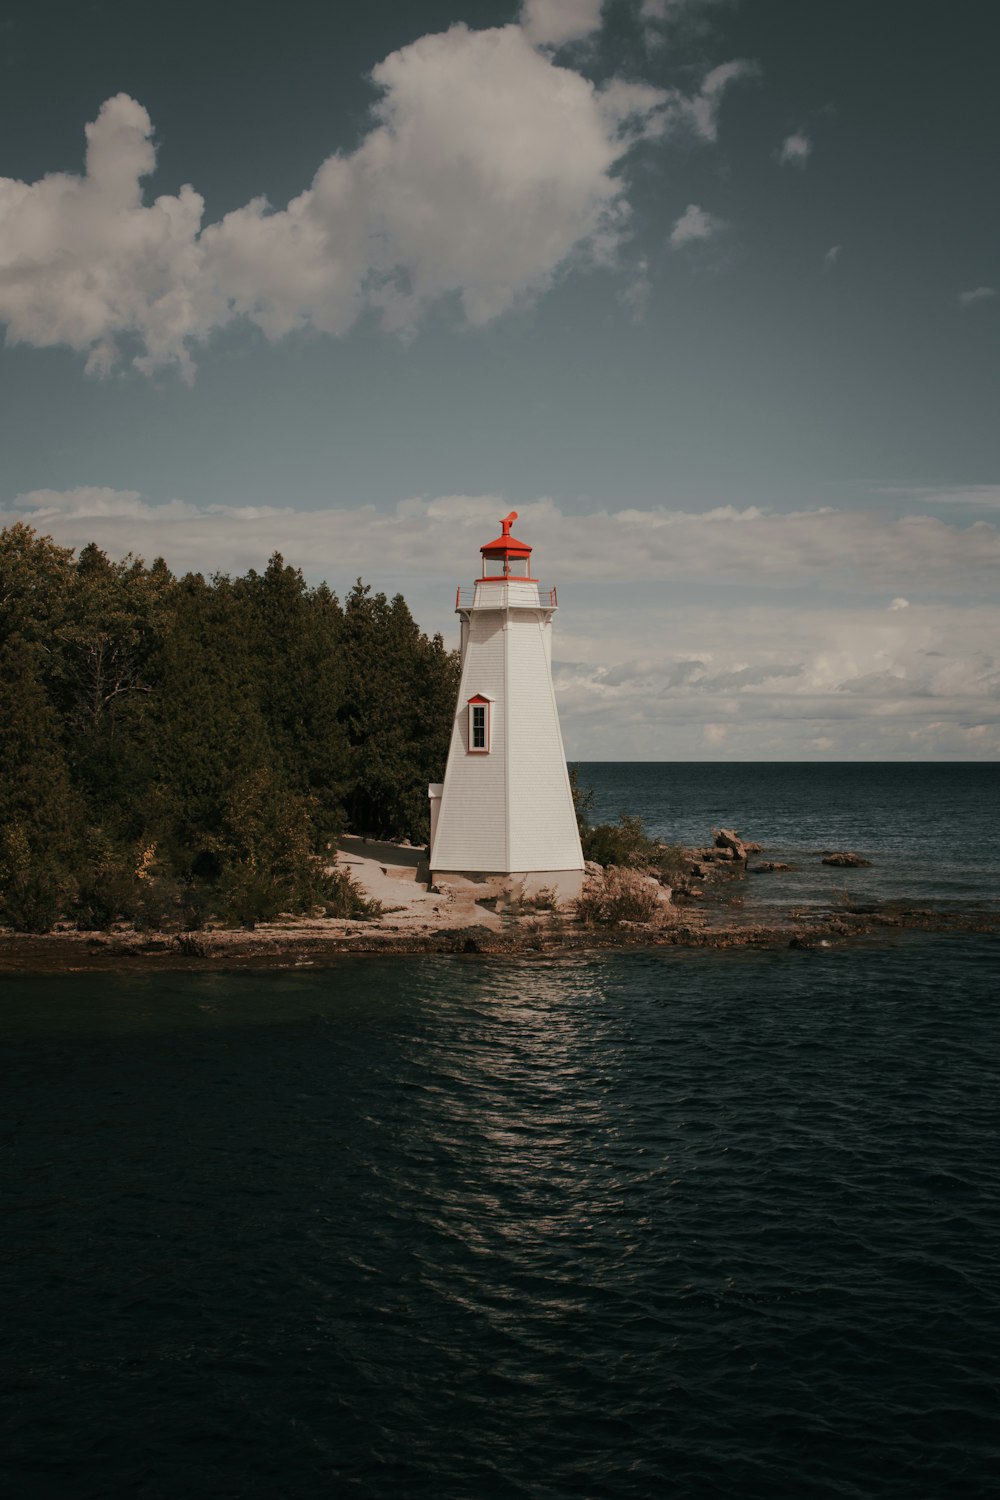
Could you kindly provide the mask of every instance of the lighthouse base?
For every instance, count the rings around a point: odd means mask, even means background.
[[[432,869],[431,881],[434,886],[442,889],[447,887],[474,893],[474,898],[488,900],[496,899],[503,902],[533,902],[548,897],[558,906],[567,906],[581,897],[585,871],[577,869],[516,872],[451,871]]]

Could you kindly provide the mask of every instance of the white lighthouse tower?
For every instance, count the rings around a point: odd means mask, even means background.
[[[502,535],[482,547],[482,571],[472,590],[458,589],[455,608],[461,623],[461,681],[444,782],[431,787],[431,830],[430,863],[433,879],[463,877],[480,882],[491,876],[527,894],[551,887],[563,901],[581,893],[583,858],[560,730],[551,673],[551,628],[557,602],[555,589],[541,591],[530,564],[532,548],[510,534],[516,511],[501,521]]]

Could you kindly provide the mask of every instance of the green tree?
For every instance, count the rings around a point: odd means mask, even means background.
[[[65,911],[75,893],[73,868],[81,827],[81,807],[72,787],[61,742],[59,720],[49,700],[38,669],[39,647],[18,635],[9,635],[0,645],[0,904],[7,920],[18,929],[44,931]]]
[[[445,763],[459,677],[457,653],[447,653],[440,635],[430,639],[421,633],[401,595],[390,600],[358,581],[346,601],[344,613],[348,685],[343,719],[357,754],[355,780],[348,799],[348,810],[354,831],[425,841],[428,831],[427,782],[440,779]]]
[[[336,599],[325,586],[310,592],[299,570],[286,565],[276,552],[262,575],[252,570],[233,584],[234,595],[244,615],[247,634],[252,639],[258,698],[268,736],[289,788],[309,799],[314,842],[324,848],[340,831],[344,823],[343,798],[350,784],[353,755],[341,714],[344,702],[346,675],[343,653],[343,614]]]
[[[146,749],[153,772],[151,795],[151,826],[166,846],[179,873],[217,877],[221,871],[226,811],[237,782],[250,772],[271,764],[272,752],[258,701],[252,649],[243,626],[243,614],[229,578],[216,577],[210,585],[201,575],[188,575],[178,583],[173,610],[155,666],[158,687],[145,722]]]
[[[148,789],[153,770],[148,757],[144,722],[156,690],[155,665],[171,616],[176,583],[161,558],[148,570],[140,560],[130,557],[112,563],[95,545],[84,547],[71,576],[65,617],[60,627],[61,673],[55,697],[65,722],[75,781],[90,804],[92,822],[107,826],[111,837],[131,841],[142,835],[148,816]]]

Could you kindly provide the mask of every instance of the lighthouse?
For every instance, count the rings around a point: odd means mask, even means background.
[[[465,878],[478,884],[498,876],[497,887],[528,896],[549,888],[562,900],[573,899],[582,889],[583,857],[558,718],[551,672],[552,620],[557,607],[556,589],[541,589],[531,567],[531,546],[510,534],[518,513],[512,511],[501,523],[501,535],[481,547],[482,569],[471,590],[458,588],[455,607],[460,621],[461,679],[444,782],[429,788],[431,803],[430,865],[433,879]]]

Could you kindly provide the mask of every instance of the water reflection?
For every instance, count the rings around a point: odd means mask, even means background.
[[[1000,1095],[991,943],[930,940],[872,953],[718,955],[653,953],[535,962],[458,959],[358,962],[306,974],[44,980],[9,985],[2,1137],[13,1186],[5,1227],[6,1319],[18,1405],[7,1459],[13,1494],[324,1496],[352,1487],[367,1496],[494,1497],[700,1500],[710,1494],[868,1493],[873,1472],[900,1471],[921,1451],[920,1494],[946,1494],[955,1473],[984,1482],[990,1467],[982,1426],[996,1312],[990,1204],[997,1202],[996,1100]]]

